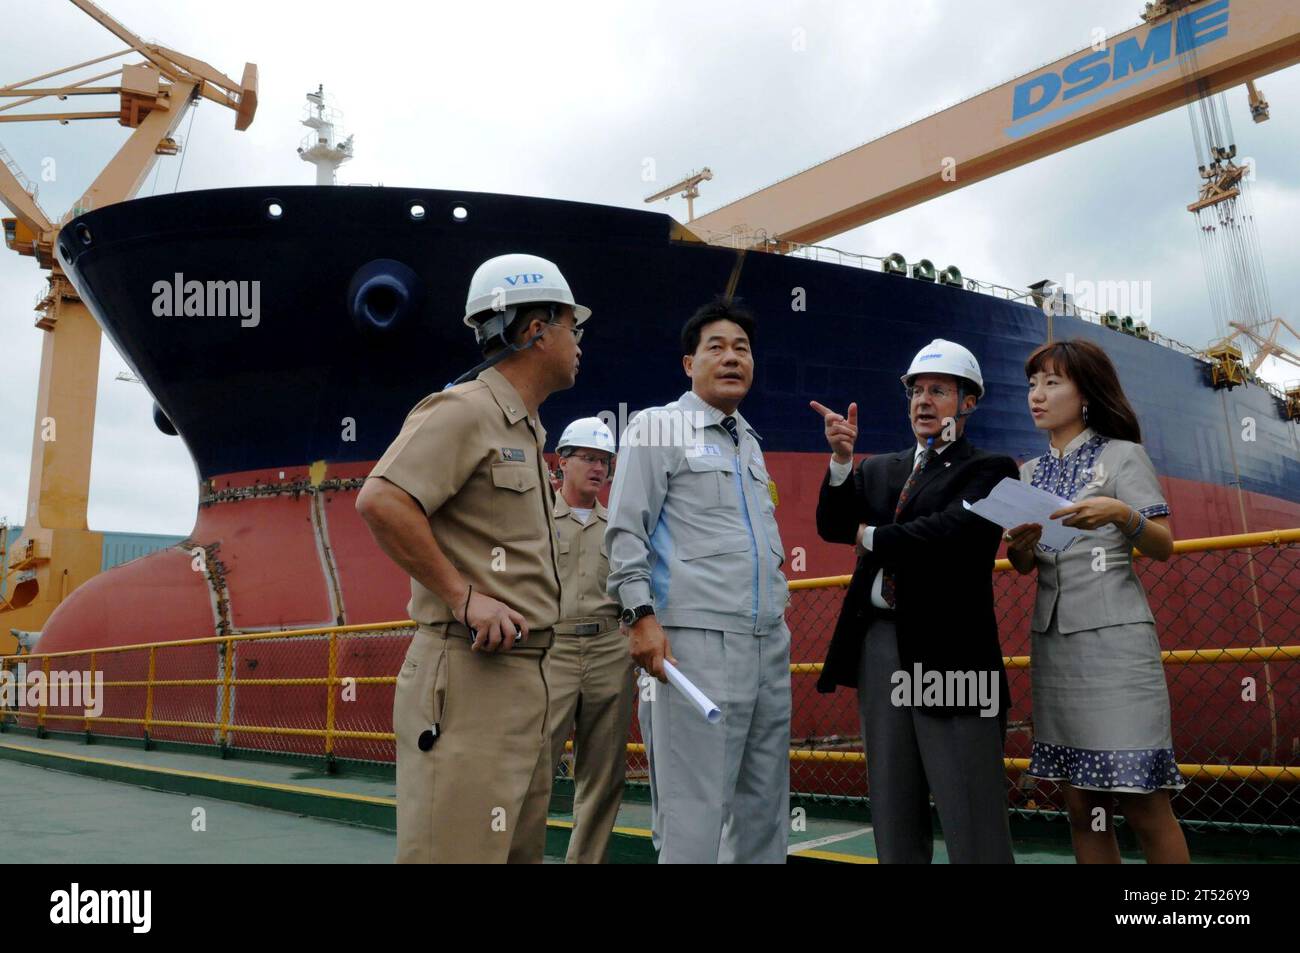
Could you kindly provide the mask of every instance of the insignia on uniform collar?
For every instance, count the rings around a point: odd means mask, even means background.
[[[526,462],[526,457],[524,449],[502,448],[501,451],[503,461],[518,462]]]

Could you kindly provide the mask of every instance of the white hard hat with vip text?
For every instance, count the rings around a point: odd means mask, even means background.
[[[470,283],[463,322],[469,327],[476,328],[473,316],[492,311],[500,312],[522,304],[535,303],[559,303],[573,307],[577,324],[581,325],[591,314],[591,310],[576,303],[567,281],[555,263],[535,255],[518,253],[498,256],[483,262],[475,272]]]

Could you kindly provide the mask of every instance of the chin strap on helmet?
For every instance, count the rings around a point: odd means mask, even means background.
[[[503,348],[446,385],[444,390],[473,379],[484,370],[494,366],[513,354],[528,349],[545,333],[544,329],[520,344],[510,342],[507,338],[508,330],[519,315],[520,307],[526,312],[542,308],[548,309],[548,325],[556,320],[557,304],[530,304],[522,306],[511,306],[499,312],[495,312],[475,329],[476,338],[481,347],[496,339],[501,341]]]

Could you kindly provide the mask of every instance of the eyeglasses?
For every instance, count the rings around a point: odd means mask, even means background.
[[[574,334],[575,344],[580,342],[586,330],[576,326],[569,326],[561,324],[557,322],[546,322],[548,326],[553,326],[568,330]]]
[[[607,455],[597,455],[585,453],[575,453],[570,456],[580,460],[590,465],[603,465],[608,466],[611,462],[611,458]]]
[[[919,385],[909,386],[904,385],[904,391],[909,400],[914,400],[925,395],[928,391],[929,396],[934,400],[941,401],[954,394],[954,390],[942,385],[932,385],[926,388]]]

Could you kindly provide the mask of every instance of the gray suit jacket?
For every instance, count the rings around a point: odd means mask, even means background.
[[[1116,526],[1088,532],[1060,554],[1037,549],[1038,589],[1032,624],[1033,632],[1047,632],[1055,613],[1057,631],[1063,634],[1121,624],[1154,621],[1146,595],[1134,569],[1131,544]],[[1052,452],[1024,463],[1020,471],[1021,480],[1076,502],[1096,495],[1120,499],[1148,518],[1169,514],[1152,462],[1140,444],[1099,436],[1089,429],[1080,434],[1059,457]]]

